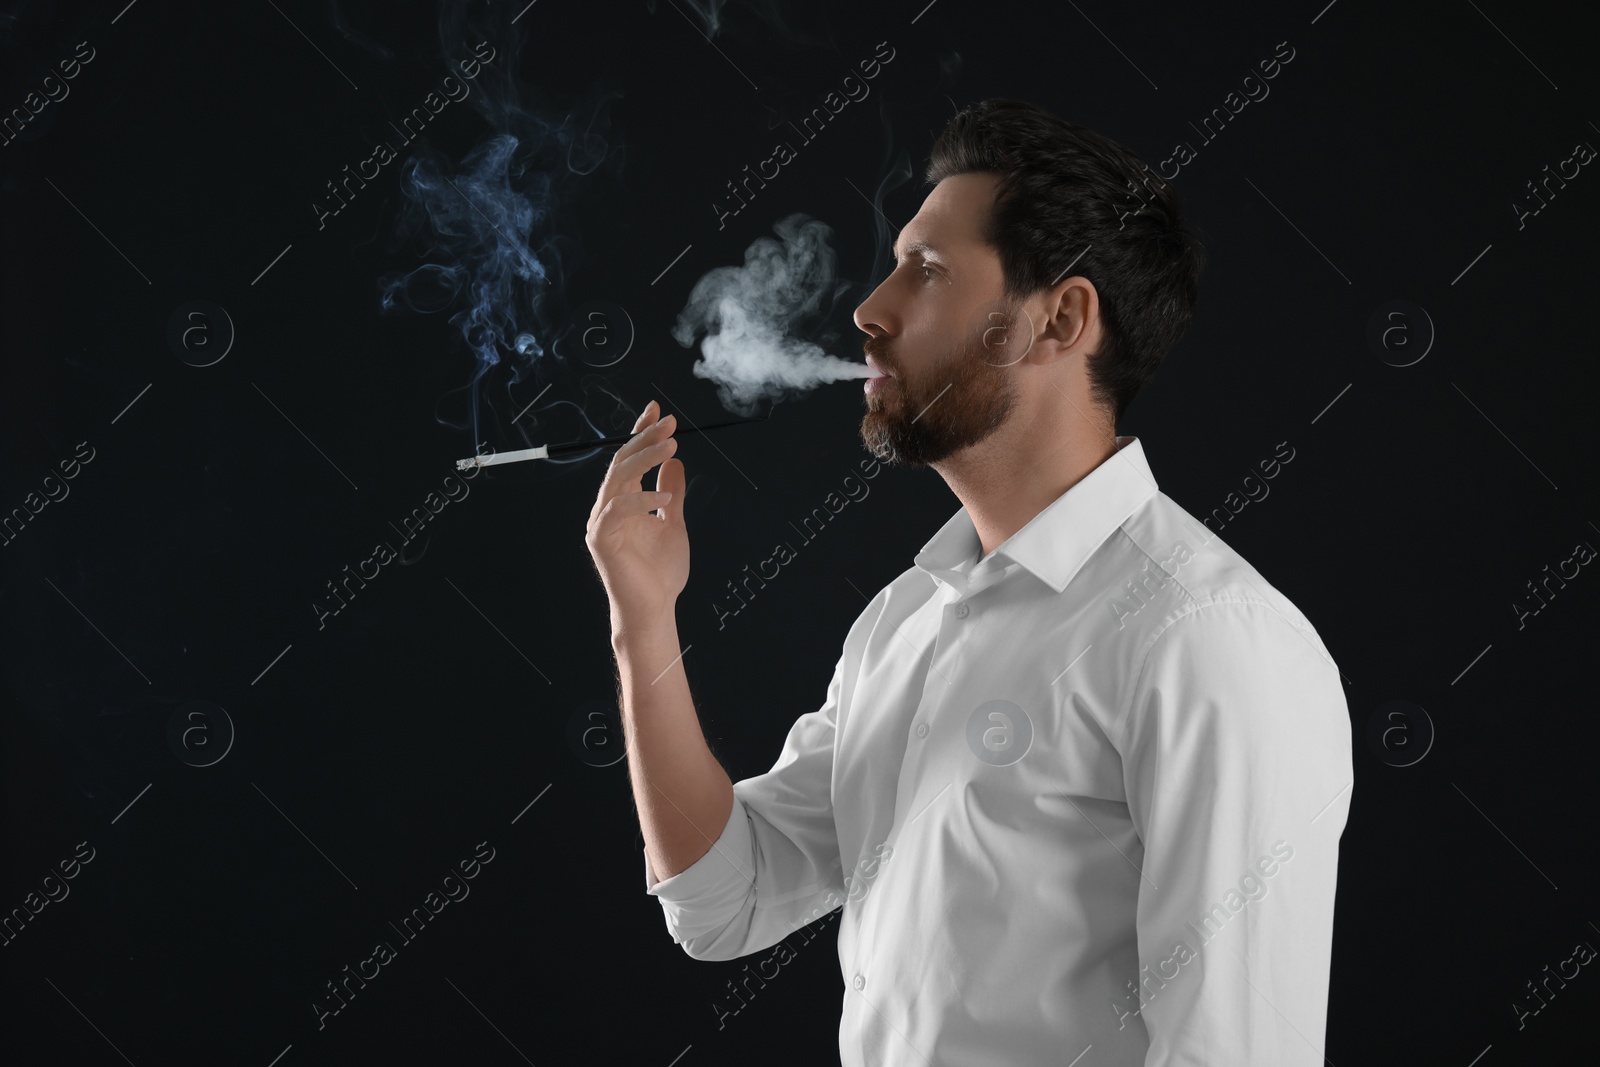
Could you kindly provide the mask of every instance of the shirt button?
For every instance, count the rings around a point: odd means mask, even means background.
[[[927,723],[919,723],[916,728],[916,733],[918,737],[926,737],[929,729]]]
[[[969,604],[962,602],[956,606],[956,614],[958,618],[966,618],[970,611]]]
[[[863,989],[865,984],[865,980],[863,976],[858,973],[854,978],[853,983],[856,989],[859,990]]]

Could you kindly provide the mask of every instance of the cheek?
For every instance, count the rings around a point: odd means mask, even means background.
[[[941,389],[965,363],[984,358],[983,342],[986,319],[982,311],[956,299],[957,294],[951,286],[936,283],[903,304],[901,330],[892,345],[900,385],[916,391],[937,380]]]

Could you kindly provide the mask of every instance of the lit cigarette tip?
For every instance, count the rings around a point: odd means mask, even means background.
[[[570,455],[602,448],[622,446],[630,440],[633,435],[617,435],[590,441],[579,441],[504,452],[485,454],[456,461],[457,469],[463,471],[494,465]],[[717,423],[690,427],[677,431],[683,434],[697,433],[731,426],[763,421],[766,416],[756,419],[743,419],[732,422]]]
[[[458,460],[456,464],[458,470],[465,471],[486,466],[527,460],[548,458],[549,453],[548,446],[538,446],[533,448],[497,453],[486,454]]]

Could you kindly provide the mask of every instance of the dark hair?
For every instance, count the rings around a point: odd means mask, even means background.
[[[1069,268],[1092,281],[1098,294],[1104,342],[1088,365],[1093,399],[1119,417],[1190,324],[1206,255],[1198,237],[1181,219],[1176,191],[1128,148],[1097,132],[1058,117],[1031,103],[991,98],[961,109],[937,137],[925,176],[929,185],[966,172],[995,171],[1001,175],[983,238],[1000,253],[1007,299],[1022,299],[1050,286]]]

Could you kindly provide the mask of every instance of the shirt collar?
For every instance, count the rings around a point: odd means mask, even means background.
[[[965,506],[961,507],[919,551],[913,562],[936,580],[965,594],[970,579],[1015,562],[1061,593],[1090,555],[1141,505],[1159,491],[1137,436],[1120,436],[1115,439],[1117,450],[996,548],[989,558],[980,561],[981,543]]]

